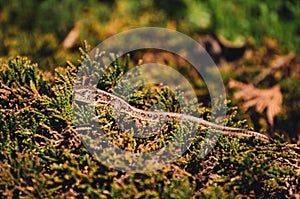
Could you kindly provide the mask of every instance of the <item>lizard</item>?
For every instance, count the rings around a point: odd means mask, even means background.
[[[117,112],[122,112],[134,118],[137,118],[145,121],[156,122],[162,119],[171,120],[176,119],[174,118],[187,120],[196,124],[203,128],[209,128],[218,132],[222,134],[227,135],[239,137],[244,137],[248,138],[253,137],[267,143],[269,143],[273,141],[271,137],[265,135],[258,132],[253,131],[240,128],[229,127],[221,125],[216,124],[200,118],[189,115],[182,114],[178,113],[168,112],[159,112],[147,111],[136,108],[125,101],[121,98],[115,95],[100,89],[90,86],[74,86],[75,101],[81,102],[94,105],[101,104],[110,105]]]

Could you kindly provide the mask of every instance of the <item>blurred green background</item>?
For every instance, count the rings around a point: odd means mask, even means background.
[[[0,0],[0,38],[1,42],[0,51],[0,57],[9,57],[19,55],[29,56],[32,60],[39,63],[42,69],[52,71],[55,66],[65,65],[66,60],[78,60],[78,46],[82,45],[83,40],[87,40],[90,44],[95,45],[112,35],[128,29],[145,26],[153,26],[173,28],[195,38],[201,34],[213,34],[225,38],[236,45],[243,45],[251,40],[256,45],[262,45],[262,38],[266,36],[278,39],[282,47],[289,51],[300,52],[300,1],[294,0],[278,1],[226,0],[222,1],[216,0],[175,0],[171,1],[151,0],[136,1],[132,0],[89,0],[85,1],[65,0],[28,0],[24,1],[14,0]],[[69,45],[63,45],[66,38],[73,29],[73,41],[70,36]]]

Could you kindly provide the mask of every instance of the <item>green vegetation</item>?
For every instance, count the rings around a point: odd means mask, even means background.
[[[23,0],[0,0],[0,96],[0,198],[67,198],[71,197],[88,198],[282,198],[297,198],[300,192],[300,147],[300,63],[299,55],[300,51],[300,0],[277,1],[227,0],[174,0],[170,1],[154,0],[133,1],[129,0],[89,0],[85,1],[63,0]],[[226,126],[253,129],[272,136],[276,142],[268,144],[253,139],[235,138],[228,136],[221,136],[212,151],[204,159],[200,158],[206,130],[198,132],[188,151],[172,164],[154,172],[132,174],[115,170],[100,162],[87,151],[78,135],[73,114],[72,91],[76,74],[81,64],[91,50],[83,41],[95,46],[110,36],[126,30],[145,26],[165,27],[183,32],[201,43],[216,61],[224,81],[229,101],[220,103],[227,106]],[[193,109],[207,120],[211,119],[209,94],[205,84],[190,64],[170,53],[150,51],[135,52],[115,60],[99,81],[98,87],[109,92],[114,92],[114,86],[125,72],[146,60],[170,65],[189,79],[203,107]],[[139,140],[117,128],[111,121],[110,113],[104,113],[98,107],[99,122],[108,126],[104,133],[119,147],[131,151],[157,149],[167,144],[180,129],[177,123],[168,123],[168,128],[156,139]],[[167,111],[179,112],[177,99],[167,85],[147,85],[136,89],[135,93],[126,97],[133,106],[146,110],[153,105],[157,105]],[[129,89],[123,85],[122,89]]]
[[[205,132],[199,132],[189,150],[174,163],[158,171],[140,174],[133,174],[117,171],[109,168],[91,156],[81,142],[75,129],[72,114],[71,98],[73,83],[78,67],[72,64],[65,69],[58,69],[54,78],[46,79],[38,69],[36,64],[32,64],[27,58],[19,57],[1,62],[0,85],[1,110],[0,117],[0,144],[0,179],[0,197],[56,198],[76,196],[81,197],[86,196],[90,197],[111,198],[208,198],[241,197],[245,196],[265,198],[292,197],[299,192],[299,149],[294,144],[287,147],[286,143],[277,141],[273,144],[268,144],[252,139],[234,138],[222,136],[213,150],[203,159],[199,158],[200,148],[203,144],[203,136]],[[122,139],[123,134],[119,129],[115,135],[115,131],[108,131],[106,136],[113,136],[122,149],[130,150],[143,144],[143,141],[128,149],[127,141],[135,138]],[[115,77],[112,81],[117,81],[118,75],[115,73],[122,72],[126,67],[122,63],[129,63],[121,60],[116,61],[105,77],[103,83],[107,79]],[[139,96],[135,96],[145,102],[155,98],[166,89],[160,89],[156,95],[147,95],[147,88],[140,88]],[[245,122],[233,122],[236,108],[229,108],[227,124],[246,128]],[[176,132],[177,127],[166,130],[166,138]],[[171,98],[165,98],[160,104],[174,103]],[[109,120],[109,115],[103,114],[103,119]],[[108,90],[111,85],[107,83],[104,87]],[[153,143],[154,147],[159,143]],[[202,111],[203,115],[208,115]]]

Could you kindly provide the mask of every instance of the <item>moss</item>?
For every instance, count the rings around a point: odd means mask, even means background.
[[[36,64],[32,64],[27,58],[19,57],[1,63],[0,82],[0,179],[0,197],[8,197],[49,198],[72,197],[128,198],[223,198],[244,197],[248,196],[252,198],[290,198],[299,193],[299,147],[278,141],[277,143],[267,144],[253,139],[233,138],[226,136],[221,136],[216,146],[205,158],[200,158],[201,148],[205,131],[198,132],[188,151],[172,164],[157,171],[139,174],[126,173],[109,168],[91,156],[79,139],[74,124],[72,113],[72,88],[78,67],[70,63],[66,70],[61,69],[56,71],[55,81],[46,80],[38,69]],[[132,96],[131,104],[147,110],[147,106],[140,106],[158,101],[166,108],[173,111],[170,105],[176,104],[176,99],[167,91],[168,87],[158,85],[154,95],[149,88],[139,88],[137,94]],[[101,80],[102,89],[111,90],[114,84],[128,66],[126,59],[115,62]],[[246,122],[234,122],[236,108],[230,108],[226,124],[232,126],[243,127]],[[118,130],[107,129],[107,136],[123,137],[122,132]],[[176,124],[171,124],[165,136],[172,136],[177,130]],[[110,119],[109,114],[100,115],[107,123]],[[85,48],[82,52],[85,59],[89,50]],[[205,109],[201,114],[209,116],[209,110]],[[143,144],[142,142],[130,147],[137,147]]]

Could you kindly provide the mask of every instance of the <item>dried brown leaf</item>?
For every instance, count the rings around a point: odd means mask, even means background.
[[[271,65],[271,69],[272,67],[273,69],[281,67],[286,65],[290,63],[295,57],[295,53],[292,52],[287,55],[283,56],[278,56],[280,55],[276,56],[276,58],[272,61]]]
[[[80,32],[80,28],[78,23],[76,23],[74,27],[68,34],[64,40],[62,46],[63,44],[63,48],[67,49],[73,47],[79,37]]]
[[[244,84],[244,83],[233,80],[232,79],[229,83],[229,87],[232,88],[237,88],[241,91],[237,91],[234,95],[235,98],[242,99],[243,101],[242,107],[247,111],[249,108],[254,107],[257,112],[262,113],[265,109],[266,111],[267,119],[269,123],[273,126],[274,122],[274,117],[279,113],[280,113],[282,106],[282,93],[281,93],[279,85],[276,85],[270,88],[266,89],[260,89],[256,88],[251,84]]]
[[[256,85],[260,82],[267,76],[270,74],[273,74],[275,70],[284,67],[282,66],[287,66],[295,57],[295,53],[292,52],[284,56],[280,55],[276,56],[274,60],[271,62],[269,67],[265,68],[263,68],[262,72],[255,77],[253,81],[253,84]]]

